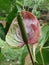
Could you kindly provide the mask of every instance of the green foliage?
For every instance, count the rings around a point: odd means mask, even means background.
[[[0,24],[0,38],[4,40],[5,40],[5,34],[4,29],[2,24]]]
[[[6,19],[7,21],[5,29],[5,34],[7,34],[9,28],[13,20],[17,14],[18,9],[16,8],[18,7],[14,6],[13,9],[8,15]]]
[[[6,17],[0,16],[0,20],[6,20]]]
[[[41,47],[45,44],[49,37],[49,24],[45,25],[42,27],[42,36],[39,42],[39,43]]]
[[[41,15],[40,11],[34,10],[32,10],[32,12],[38,19]]]
[[[36,50],[36,59],[38,63],[42,65],[42,64],[45,65],[49,64],[49,25],[46,25],[42,27],[42,37],[40,41],[39,42],[39,46]]]
[[[34,4],[33,0],[29,0],[28,2],[28,0],[24,0],[24,6],[33,6]]]
[[[4,30],[2,23],[1,25],[0,23],[0,39],[1,37],[0,42],[0,64],[3,65],[10,65],[11,62],[13,65],[24,65],[25,61],[25,58],[28,53],[26,46],[23,47],[18,49],[13,49],[9,46],[8,46],[6,41],[2,41],[5,40],[5,33],[6,35],[8,31],[11,24],[13,20],[16,16],[17,15],[17,11],[21,11],[22,8],[22,11],[24,6],[28,6],[33,8],[32,13],[34,13],[38,19],[40,16],[40,12],[36,10],[38,9],[43,10],[44,9],[49,10],[49,0],[28,0],[30,1],[26,0],[3,0],[5,1],[1,0],[0,1],[0,11],[3,13],[4,12],[6,16],[2,16],[2,13],[0,16],[0,20],[5,20],[6,18],[7,23],[6,21],[6,26]],[[42,28],[42,36],[38,44],[39,45],[36,50],[36,59],[38,63],[36,64],[39,65],[37,64],[41,65],[39,64],[44,65],[45,65],[49,64],[49,25],[44,25]],[[11,37],[7,40],[11,39],[10,40],[12,39],[12,43],[17,42],[15,41],[13,42],[14,37],[12,36],[11,35],[15,35],[12,33],[14,32],[10,33],[10,35]],[[14,31],[15,32],[13,28],[12,27],[12,31]],[[14,64],[13,62],[14,59]],[[17,43],[19,43],[18,41]],[[19,39],[18,40],[19,42]]]
[[[20,6],[21,7],[23,7],[24,3],[24,0],[16,0],[16,4]]]
[[[32,13],[35,14],[36,17],[39,18],[40,18],[41,15],[40,10],[48,10],[49,12],[49,0],[31,0],[27,1],[29,0],[24,0],[24,6],[28,6],[28,10],[30,6],[31,9],[32,7]],[[38,10],[39,10],[39,11],[38,12]]]
[[[49,0],[31,0],[27,1],[29,0],[24,0],[24,6],[30,6],[37,9],[39,8],[40,9],[49,9]],[[46,4],[47,4],[47,5],[46,6]]]
[[[0,10],[6,10],[4,11],[9,12],[11,5],[11,4],[10,0],[3,0],[5,1],[1,0],[0,1]]]
[[[1,44],[0,42],[1,52],[5,59],[1,59],[1,63],[2,63],[2,65],[6,62],[7,63],[10,64],[11,62],[10,61],[14,60],[14,64],[16,64],[17,65],[17,62],[19,62],[18,65],[19,65],[19,63],[20,63],[20,65],[25,65],[23,64],[25,60],[25,58],[28,52],[26,46],[23,46],[22,48],[19,48],[19,49],[13,49],[7,45],[7,43],[0,39]],[[15,61],[17,61],[15,62]],[[23,62],[22,62],[23,61]]]

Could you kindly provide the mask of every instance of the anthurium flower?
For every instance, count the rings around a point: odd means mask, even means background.
[[[27,35],[28,39],[28,44],[33,44],[37,43],[40,38],[41,34],[41,31],[39,22],[35,16],[31,13],[27,11],[21,11],[20,13],[22,14],[23,20],[23,21]],[[20,47],[24,45],[24,41],[23,41],[20,29],[17,21],[17,17],[16,16],[12,23],[6,36],[6,42],[10,45],[17,48],[18,47]]]

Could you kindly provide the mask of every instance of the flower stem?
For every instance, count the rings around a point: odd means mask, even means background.
[[[30,57],[31,61],[32,61],[32,65],[34,65],[33,57],[32,56],[31,52],[29,48],[27,35],[26,32],[24,25],[22,16],[21,16],[20,12],[18,12],[17,19],[21,32],[23,40],[27,47]]]

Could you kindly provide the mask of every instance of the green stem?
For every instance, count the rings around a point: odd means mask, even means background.
[[[23,6],[21,2],[17,1],[16,0],[16,4],[22,8],[23,8]]]
[[[42,53],[42,48],[40,48],[40,53],[43,65],[45,65]]]
[[[28,51],[30,55],[30,58],[32,62],[32,65],[34,65],[34,63],[31,53],[29,48],[27,35],[26,32],[24,25],[22,16],[21,15],[19,11],[17,17],[17,18],[19,26],[21,31],[22,37],[24,41],[25,45],[26,44]]]

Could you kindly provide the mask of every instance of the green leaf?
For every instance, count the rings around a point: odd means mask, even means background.
[[[31,6],[31,8],[34,4],[34,1],[33,0],[29,0],[28,2],[28,0],[24,0],[24,6]]]
[[[6,64],[4,65],[9,64],[12,62],[13,65],[19,65],[19,64],[20,63],[20,65],[22,65],[23,64],[24,65],[23,63],[26,61],[24,61],[26,56],[28,52],[27,48],[25,47],[27,46],[23,46],[22,48],[17,49],[13,49],[9,46],[8,46],[6,42],[1,39],[0,38],[0,42],[1,52],[4,57],[5,58],[1,60],[1,64],[3,65]],[[15,62],[12,61],[13,59],[14,61]],[[20,62],[18,63],[16,62]],[[24,53],[23,54],[23,52],[24,52]],[[24,62],[22,62],[22,61],[23,61]]]
[[[49,36],[48,33],[49,35],[49,23],[48,25],[44,25],[41,30],[42,36],[39,42],[39,46],[43,46],[47,40]]]
[[[37,47],[36,52],[36,59],[38,63],[42,65],[46,65],[49,64],[49,25],[44,25],[42,28],[42,37],[40,41],[39,42],[39,47]]]
[[[25,59],[28,53],[27,47],[25,47],[22,52],[21,61],[21,65],[24,65],[25,63]]]
[[[49,64],[49,47],[42,47],[41,53],[40,50],[36,53],[36,59],[38,63],[38,64],[45,65]],[[36,51],[37,51],[37,50],[36,49]]]
[[[7,21],[5,29],[5,33],[6,35],[12,22],[15,17],[16,17],[17,13],[18,10],[16,6],[14,6],[12,11],[8,14],[6,21],[7,19]]]
[[[4,40],[5,40],[5,34],[4,29],[2,24],[0,24],[0,38]]]
[[[19,6],[20,3],[20,7],[22,5],[24,5],[24,0],[16,0],[16,2]]]
[[[44,45],[44,47],[49,46],[49,30],[47,33],[47,38],[46,36],[47,39]]]
[[[0,20],[4,20],[5,22],[6,17],[4,17],[0,16]]]
[[[10,8],[11,8],[11,4],[10,0],[0,0],[0,10],[6,10],[4,11],[9,12]]]
[[[24,0],[20,1],[17,0],[16,3],[16,4],[22,8],[23,6],[23,1]]]

